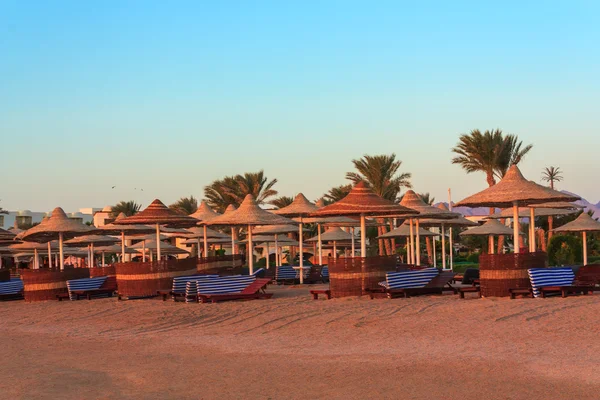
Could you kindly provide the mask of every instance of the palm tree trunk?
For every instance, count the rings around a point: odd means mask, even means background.
[[[384,240],[382,239],[378,239],[378,252],[379,256],[383,256],[385,255],[385,251]],[[378,232],[378,236],[379,236],[386,232],[384,232],[384,227],[380,225],[377,228]]]
[[[504,246],[505,238],[504,236],[500,236],[498,239],[497,246],[497,254],[502,254]],[[504,226],[506,223],[506,219],[500,219],[500,221]]]
[[[547,244],[549,245],[551,239],[553,235],[553,231],[552,233],[553,227],[553,216],[548,216],[548,235],[547,233],[548,239]]]

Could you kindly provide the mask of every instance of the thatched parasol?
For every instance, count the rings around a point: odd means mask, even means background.
[[[68,218],[63,209],[57,206],[52,212],[51,217],[38,225],[31,228],[22,234],[22,240],[41,242],[47,242],[58,238],[59,242],[60,262],[60,269],[64,270],[64,260],[63,243],[64,239],[92,233],[96,230],[89,227],[75,220]]]
[[[337,246],[338,242],[346,241],[353,244],[354,239],[354,235],[341,229],[340,227],[328,227],[324,233],[319,237],[309,239],[306,241],[318,241],[333,242],[334,254],[334,259],[337,259]]]
[[[299,224],[298,228],[299,236],[299,253],[300,251],[299,264],[300,268],[302,269],[304,265],[303,258],[304,260],[303,243],[303,218],[318,210],[317,206],[309,201],[301,192],[294,199],[292,203],[289,205],[280,209],[273,211],[274,214],[290,217],[295,217],[299,218]],[[300,284],[303,284],[303,274],[300,274]]]
[[[587,232],[596,232],[600,231],[600,223],[584,211],[581,215],[574,220],[558,228],[554,229],[554,232],[582,232],[583,252],[583,261],[584,265],[587,265]]]
[[[488,220],[482,225],[470,228],[467,230],[458,234],[461,236],[489,236],[488,244],[489,242],[489,254],[495,254],[494,236],[510,236],[514,235],[514,231],[510,228],[504,225],[495,219]],[[516,247],[519,239],[515,239],[515,245]]]
[[[164,225],[168,227],[178,227],[183,228],[195,226],[197,224],[198,220],[189,216],[182,215],[169,208],[159,200],[155,199],[146,209],[132,216],[123,219],[119,221],[119,224],[125,225],[146,224],[154,224],[156,229],[157,258],[160,262],[161,256],[160,241],[159,237],[160,233],[160,225]]]
[[[289,233],[294,233],[298,231],[298,228],[292,225],[275,225],[271,226],[258,226],[253,229],[253,234],[273,235],[274,239],[275,253],[275,263],[276,267],[281,265],[281,259],[279,241],[285,241],[290,239],[284,236],[280,239],[278,235]],[[308,232],[308,229],[303,229],[303,232]],[[266,245],[268,248],[268,243]]]
[[[142,243],[134,244],[130,248],[142,253],[148,252],[151,254],[151,258],[154,253],[156,253],[158,258],[158,253],[169,254],[189,254],[189,252],[185,250],[167,243],[163,243],[159,241],[153,240]]]
[[[396,238],[400,238],[405,237],[409,238],[411,234],[410,226],[408,222],[403,223],[403,224],[387,233],[378,236],[377,239]],[[419,227],[419,236],[439,236],[439,234],[430,231]],[[415,233],[413,230],[413,234]]]
[[[123,252],[122,246],[119,244],[112,244],[114,245],[104,246],[100,246],[95,249],[101,253],[102,261],[102,265],[104,268],[105,264],[105,253],[116,253],[118,254]],[[139,253],[135,250],[128,248],[130,247],[125,247],[124,252],[126,254],[136,254]]]
[[[125,262],[125,234],[131,235],[138,234],[149,234],[155,232],[155,228],[153,226],[138,224],[123,225],[119,223],[127,218],[125,214],[121,212],[113,222],[109,224],[102,226],[98,228],[103,234],[110,235],[121,235],[121,250],[122,262]]]
[[[578,211],[574,209],[558,208],[539,208],[535,207],[519,208],[519,218],[531,218],[531,209],[534,209],[534,217],[539,217],[556,216],[573,214]],[[498,213],[492,214],[486,217],[486,219],[492,219],[513,218],[514,214],[512,209],[505,209]]]
[[[497,207],[502,208],[513,207],[514,231],[513,235],[518,238],[519,230],[519,206],[525,206],[558,201],[571,202],[581,199],[577,196],[557,191],[540,185],[534,182],[525,179],[516,165],[512,165],[504,176],[502,180],[495,185],[488,188],[474,195],[468,197],[457,203],[456,206],[475,207],[483,206],[488,207]],[[535,252],[534,224],[530,224],[531,228],[529,234],[530,250]],[[532,207],[530,210],[530,216],[533,221],[534,218],[534,212]],[[515,253],[519,253],[519,245],[514,245]]]
[[[25,253],[29,251],[33,250],[34,260],[33,269],[39,269],[39,261],[38,252],[42,251],[46,249],[46,244],[39,243],[35,242],[23,242],[21,243],[17,243],[9,245],[8,248],[12,253]],[[14,257],[17,257],[16,254],[13,254]]]
[[[419,212],[418,216],[409,217],[409,229],[412,233],[409,235],[410,251],[410,263],[420,265],[421,258],[420,255],[420,237],[419,233],[420,229],[420,219],[423,218],[450,219],[458,218],[460,214],[429,205],[423,201],[421,197],[412,190],[407,190],[399,204]],[[413,230],[413,220],[416,220],[416,244],[413,238],[414,234]]]
[[[311,214],[312,217],[333,216],[351,216],[356,215],[360,216],[361,236],[361,257],[366,257],[366,225],[365,216],[412,215],[419,213],[376,195],[364,182],[360,182],[355,185],[347,196],[340,200],[334,203],[324,207]]]
[[[205,230],[206,228],[205,222],[210,221],[222,215],[222,214],[216,212],[205,202],[207,201],[202,200],[196,212],[195,212],[189,216],[198,220],[198,225],[202,225]],[[204,240],[204,256],[207,257],[208,255],[208,243],[206,239],[208,238],[207,233],[203,236]],[[199,249],[198,250],[198,254],[200,254]]]
[[[88,264],[90,268],[94,266],[94,245],[98,245],[100,246],[107,245],[111,245],[119,241],[119,240],[111,236],[101,235],[86,235],[65,241],[65,245],[72,247],[79,247],[83,245],[88,246]],[[103,261],[103,267],[104,265],[104,259]]]
[[[253,274],[252,241],[252,227],[259,225],[294,225],[297,223],[292,220],[266,211],[259,207],[253,196],[248,194],[238,209],[225,214],[205,223],[211,225],[240,226],[248,226],[249,252],[249,261],[250,273]]]

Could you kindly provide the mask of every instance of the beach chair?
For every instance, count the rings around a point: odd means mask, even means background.
[[[575,275],[572,268],[566,267],[564,268],[533,268],[528,270],[534,297],[540,297],[544,298],[548,295],[553,294],[560,294],[565,297],[572,293],[583,293],[584,295],[594,291],[593,285],[574,284],[575,280]]]
[[[435,294],[442,294],[446,287],[451,288],[450,284],[455,274],[449,271],[440,273],[437,268],[426,268],[419,270],[413,270],[398,272],[390,272],[386,273],[386,280],[379,283],[380,288],[367,291],[372,299],[378,294],[385,294],[388,298],[403,297],[407,298],[412,295]]]
[[[210,302],[215,303],[220,301],[235,300],[268,299],[274,294],[265,292],[266,285],[270,283],[270,279],[264,278],[258,278],[251,275],[249,276],[239,276],[219,277],[202,280],[197,281],[197,294],[198,302],[206,303]]]
[[[327,264],[322,267],[321,274],[322,282],[325,283],[329,282],[329,272]]]
[[[193,282],[193,290],[189,293],[193,293],[193,297],[196,297],[196,292],[195,283],[199,278],[204,277],[218,277],[218,275],[190,275],[186,276],[174,277],[173,280],[172,288],[168,289],[158,290],[157,294],[162,297],[165,302],[170,295],[172,297],[173,301],[177,301],[178,298],[187,298],[188,288],[188,282]]]
[[[293,284],[297,282],[299,278],[298,272],[290,266],[276,266],[275,281],[279,284]]]
[[[266,276],[266,270],[263,268],[259,268],[258,270],[254,271],[253,275],[257,278],[265,278]]]
[[[12,278],[7,281],[0,282],[0,300],[12,300],[23,299],[23,294],[24,288],[23,281],[18,278]]]
[[[106,295],[111,298],[117,288],[116,277],[112,276],[100,276],[102,277],[87,278],[71,280],[67,281],[67,286],[70,300],[78,300],[82,297],[85,297],[89,300],[97,296]],[[57,295],[58,301],[62,300],[64,296]]]

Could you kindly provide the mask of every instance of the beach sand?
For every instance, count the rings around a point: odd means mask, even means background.
[[[276,296],[271,300],[209,304],[189,304],[155,299],[118,302],[115,298],[89,301],[26,303],[22,301],[0,303],[0,398],[99,399],[361,399],[367,398],[424,399],[600,399],[600,371],[598,367],[600,351],[600,295],[542,299],[460,299],[451,295],[389,300],[358,298],[312,301],[307,288],[271,287]]]

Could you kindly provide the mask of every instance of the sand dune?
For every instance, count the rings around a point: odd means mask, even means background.
[[[445,399],[509,399],[532,398],[598,399],[600,391],[600,376],[596,369],[599,349],[600,296],[522,300],[490,299],[460,300],[454,296],[372,300],[352,298],[313,302],[305,288],[274,288],[276,296],[273,300],[200,305],[146,300],[117,302],[115,298],[90,301],[33,303],[13,302],[0,304],[0,334],[4,338],[0,349],[2,398],[125,399],[226,399],[230,398],[287,399],[362,399],[366,398]]]

